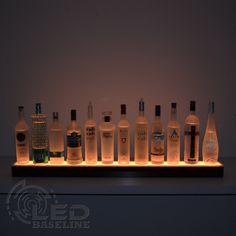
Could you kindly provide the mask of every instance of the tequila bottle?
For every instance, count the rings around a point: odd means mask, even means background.
[[[29,149],[29,128],[24,119],[24,108],[23,106],[19,106],[18,109],[18,116],[19,118],[15,128],[15,134],[16,152],[16,160],[18,164],[26,164],[28,163],[30,158]]]
[[[144,102],[142,98],[139,103],[139,114],[137,118],[136,117],[135,130],[135,140],[134,144],[135,148],[135,153],[134,151],[135,157],[134,157],[136,165],[137,164],[147,164],[148,162],[148,122],[145,116],[144,115]]]
[[[130,125],[126,117],[126,104],[121,104],[121,116],[120,120],[118,124],[118,163],[121,164],[129,164],[130,156]]]
[[[67,163],[70,164],[79,164],[83,161],[82,154],[82,145],[81,140],[82,142],[81,135],[81,129],[78,124],[76,120],[76,110],[71,110],[71,121],[67,128]]]
[[[167,139],[167,162],[170,164],[178,164],[180,160],[180,125],[178,121],[177,120],[177,104],[175,103],[171,103],[171,111],[170,120],[168,124]]]
[[[160,105],[156,105],[155,108],[155,119],[153,123],[152,124],[151,143],[151,162],[154,164],[160,164],[164,163],[164,128],[161,121],[161,107]]]
[[[49,158],[48,151],[48,138],[47,121],[47,117],[44,113],[43,115],[40,102],[36,104],[36,109],[35,114],[32,115],[32,142],[33,162],[36,163],[47,163]]]
[[[111,121],[111,112],[105,112],[103,113],[104,117],[104,121],[100,124],[99,128],[100,132],[101,144],[101,155],[102,163],[105,164],[112,164],[114,161],[114,142],[115,126]]]
[[[206,163],[216,163],[218,160],[219,146],[218,141],[216,128],[214,116],[214,102],[210,102],[209,104],[209,108],[208,119],[204,137],[202,149],[203,161]]]
[[[199,124],[200,126],[199,119],[195,113],[195,108],[196,104],[195,101],[191,101],[190,104],[190,113],[185,120],[184,137],[184,160],[186,163],[193,164],[198,163],[199,159]]]
[[[49,134],[49,146],[50,160],[50,164],[63,164],[64,162],[64,144],[63,129],[59,121],[59,116],[58,112],[53,112],[53,121],[50,127]]]
[[[93,118],[93,107],[91,102],[89,102],[88,109],[88,117],[85,123],[85,129],[84,133],[85,139],[85,160],[87,164],[96,164],[97,162],[97,131],[96,122]]]

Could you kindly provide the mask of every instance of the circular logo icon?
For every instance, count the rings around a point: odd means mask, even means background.
[[[22,142],[24,141],[26,137],[24,133],[18,133],[17,136],[17,141]]]

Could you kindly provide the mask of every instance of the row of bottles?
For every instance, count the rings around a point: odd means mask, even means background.
[[[64,136],[63,129],[59,121],[59,116],[58,112],[53,112],[53,122],[49,129],[49,139],[48,139],[47,116],[41,112],[41,104],[37,102],[35,112],[32,116],[32,154],[34,163],[46,163],[50,160],[50,164],[63,164],[65,159]],[[200,125],[199,120],[195,113],[195,109],[196,105],[195,101],[190,101],[190,114],[185,118],[184,135],[184,162],[191,164],[196,164],[199,160],[199,141]],[[144,165],[148,163],[149,159],[149,135],[148,122],[144,113],[144,102],[142,98],[139,103],[139,114],[135,123],[134,146],[134,160],[136,164]],[[68,164],[79,164],[83,161],[82,148],[82,131],[76,120],[76,110],[71,110],[71,120],[67,128],[66,136],[67,156],[67,160]],[[161,105],[155,105],[155,118],[151,126],[151,146],[150,155],[152,164],[160,164],[164,163],[165,157],[164,153],[165,147],[165,134],[163,125],[161,119]],[[103,164],[112,164],[114,161],[115,125],[111,120],[112,112],[103,112],[103,122],[99,125],[99,129],[101,146],[101,159]],[[170,121],[168,122],[167,135],[167,162],[170,164],[178,164],[180,161],[180,125],[177,119],[177,103],[171,103]],[[203,142],[202,151],[203,161],[207,163],[217,163],[219,149],[214,117],[214,102],[210,102],[207,125]],[[84,136],[85,158],[86,164],[96,164],[98,157],[98,149],[97,145],[98,141],[97,126],[96,122],[93,117],[93,107],[91,101],[88,106],[88,117],[85,123]],[[121,117],[117,127],[118,153],[118,160],[119,164],[128,164],[130,160],[130,125],[126,117],[126,104],[121,104]],[[17,162],[23,164],[29,161],[30,146],[29,129],[24,119],[23,111],[23,107],[19,106],[19,120],[16,126],[15,132],[16,136],[16,148]]]

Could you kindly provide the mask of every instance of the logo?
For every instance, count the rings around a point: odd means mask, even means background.
[[[39,186],[33,185],[27,185],[25,179],[24,179],[13,186],[8,195],[6,201],[6,207],[9,215],[12,221],[16,221],[16,220],[33,228],[68,229],[90,229],[90,222],[88,219],[90,214],[90,210],[86,205],[80,204],[74,204],[70,205],[61,203],[59,203],[52,189],[49,193],[46,189]]]
[[[17,141],[22,142],[26,139],[24,138],[26,138],[24,133],[17,133],[17,137],[16,135]]]

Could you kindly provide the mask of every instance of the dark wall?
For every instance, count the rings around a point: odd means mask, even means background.
[[[220,142],[220,156],[234,156],[234,149],[236,128],[235,93],[236,84],[235,80],[236,72],[235,66],[236,38],[236,6],[235,1],[176,0],[150,1],[146,0],[140,1],[114,1],[110,0],[90,1],[15,1],[1,1],[0,6],[1,83],[0,87],[1,115],[0,121],[1,155],[14,155],[14,135],[13,131],[17,118],[17,106],[23,104],[26,108],[26,117],[30,124],[29,116],[33,111],[35,102],[42,101],[44,111],[51,116],[51,111],[59,111],[65,127],[69,119],[69,109],[74,108],[79,108],[79,121],[82,127],[86,117],[86,107],[90,99],[95,104],[95,117],[97,121],[101,122],[101,112],[110,108],[113,112],[113,121],[117,122],[119,118],[119,105],[127,102],[129,119],[133,124],[137,114],[138,100],[143,96],[146,103],[146,113],[150,122],[153,118],[154,104],[163,104],[163,121],[166,126],[168,120],[171,101],[178,102],[179,121],[182,125],[189,108],[189,100],[193,99],[197,100],[197,109],[202,125],[202,138],[206,122],[208,101],[213,99],[216,103],[216,116]]]

